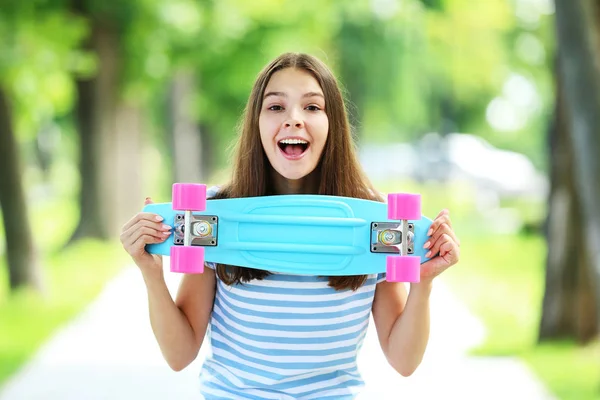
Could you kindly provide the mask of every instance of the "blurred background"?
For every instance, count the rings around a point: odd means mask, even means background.
[[[421,192],[425,214],[434,217],[443,208],[449,208],[462,245],[461,263],[440,278],[485,327],[485,338],[468,352],[471,357],[515,357],[523,361],[557,399],[600,399],[600,369],[598,333],[600,294],[600,225],[598,175],[600,96],[600,10],[593,0],[372,0],[307,2],[286,0],[133,0],[117,2],[94,0],[0,0],[0,266],[0,386],[9,380],[56,331],[78,316],[130,262],[117,239],[122,225],[141,208],[146,195],[157,201],[169,201],[172,182],[222,183],[229,178],[229,150],[254,78],[266,63],[284,51],[302,51],[317,56],[333,69],[345,91],[362,164],[373,181],[383,192]]]

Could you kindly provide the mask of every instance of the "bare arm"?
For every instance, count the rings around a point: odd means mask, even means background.
[[[145,246],[150,243],[161,243],[169,237],[171,228],[163,224],[161,218],[155,214],[140,212],[123,226],[121,236],[123,246],[141,271],[147,290],[151,327],[164,357],[171,368],[178,371],[184,369],[196,358],[203,341],[207,328],[214,301],[216,280],[214,271],[208,268],[200,275],[183,275],[176,302],[171,297],[164,279],[161,256],[146,253]],[[152,203],[148,197],[146,204]]]
[[[380,344],[385,355],[391,366],[403,376],[410,376],[421,363],[429,338],[429,296],[431,289],[431,283],[413,284],[408,296],[403,283],[383,282],[377,285],[373,307],[373,316]]]
[[[405,377],[411,375],[421,363],[429,339],[430,327],[430,296],[433,284],[433,279],[459,261],[460,243],[453,231],[448,210],[443,210],[432,223],[428,241],[424,246],[431,251],[427,256],[436,255],[421,266],[420,283],[411,284],[408,296],[403,283],[383,282],[377,285],[372,310],[380,344],[388,361],[393,368]]]
[[[148,301],[151,326],[162,353],[169,366],[176,371],[180,371],[189,365],[197,356],[203,342],[209,321],[213,305],[215,293],[215,274],[212,269],[206,268],[203,274],[184,275],[179,288],[176,302],[172,299],[162,275],[143,274],[148,292]]]

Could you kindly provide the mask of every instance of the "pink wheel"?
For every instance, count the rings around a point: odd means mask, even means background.
[[[388,195],[388,219],[393,220],[421,220],[421,196],[418,194],[393,193]]]
[[[206,185],[202,184],[176,183],[172,185],[172,206],[174,210],[191,211],[203,211],[206,207]]]
[[[418,283],[420,280],[420,256],[388,256],[387,259],[386,276],[386,280],[390,282],[405,282]]]
[[[204,269],[204,247],[182,246],[172,246],[170,252],[171,259],[170,260],[170,266],[171,272],[191,274],[196,274],[203,273]]]

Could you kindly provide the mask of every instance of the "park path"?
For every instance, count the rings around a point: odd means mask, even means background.
[[[197,392],[197,377],[206,349],[202,350],[197,360],[182,372],[173,372],[167,367],[155,342],[149,325],[145,289],[140,275],[135,267],[128,267],[107,284],[100,296],[80,315],[57,332],[22,369],[0,388],[0,400],[128,400],[135,399],[158,400],[191,400],[200,398]],[[378,344],[372,322],[358,360],[368,388],[359,399],[479,399],[550,400],[554,399],[524,364],[515,358],[497,358],[473,357],[466,355],[469,349],[481,342],[485,334],[483,326],[456,298],[440,280],[432,293],[432,318],[430,343],[421,366],[410,378],[404,378],[395,373],[387,364]],[[178,275],[167,273],[170,290],[174,293],[178,283]]]

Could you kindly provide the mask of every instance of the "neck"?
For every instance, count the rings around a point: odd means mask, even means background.
[[[273,170],[272,173],[275,194],[279,195],[294,194],[317,194],[319,189],[318,174],[317,170],[302,178],[294,180],[287,179],[280,175],[280,174]]]

